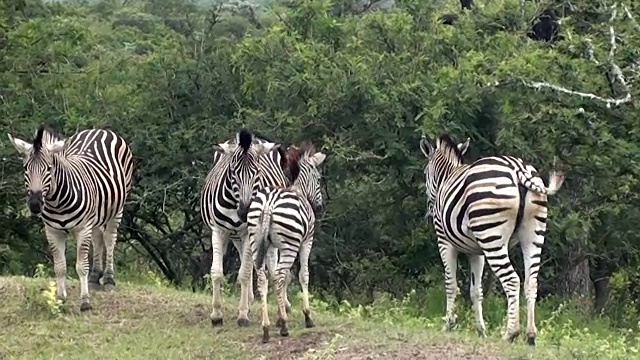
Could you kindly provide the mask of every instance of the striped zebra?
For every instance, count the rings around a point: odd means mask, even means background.
[[[115,288],[114,253],[118,228],[121,221],[125,202],[132,186],[133,164],[132,152],[125,140],[110,130],[96,129],[84,130],[67,139],[48,127],[40,126],[37,130],[32,144],[7,134],[11,142],[24,159],[24,177],[28,197],[27,204],[31,213],[39,215],[43,220],[46,236],[53,256],[58,298],[66,301],[66,258],[65,253],[66,235],[70,233],[77,239],[76,269],[80,282],[81,311],[91,310],[89,283],[98,288],[102,277],[106,291]],[[90,278],[88,257],[91,242],[94,248],[93,269]],[[106,251],[106,265],[103,273],[102,258]]]
[[[278,186],[286,186],[289,181],[283,169],[285,164],[284,151],[280,149],[280,145],[257,138],[248,129],[242,129],[236,134],[235,141],[230,140],[215,146],[213,166],[208,174],[201,192],[201,215],[204,222],[211,229],[212,255],[211,273],[212,283],[212,299],[213,309],[210,315],[212,326],[223,325],[221,282],[224,275],[223,257],[227,250],[229,239],[231,239],[241,257],[241,266],[247,235],[247,213],[252,198],[259,188],[269,185]],[[253,300],[252,273],[247,282],[240,282],[242,295],[247,293],[248,302],[240,302],[237,324],[244,327],[249,325],[248,315],[249,305]]]
[[[438,243],[439,252],[445,269],[446,311],[444,330],[450,330],[455,324],[455,299],[458,291],[456,277],[458,253],[462,253],[468,256],[471,271],[470,292],[476,317],[476,327],[479,334],[485,336],[485,325],[482,313],[482,279],[485,257],[491,269],[500,281],[507,296],[507,329],[503,336],[505,340],[513,341],[520,334],[519,311],[520,278],[509,261],[509,250],[519,241],[523,253],[525,273],[524,288],[527,305],[527,340],[530,345],[535,345],[536,331],[534,313],[537,294],[537,282],[547,218],[547,196],[557,193],[565,178],[558,172],[552,171],[547,189],[535,168],[524,163],[522,159],[509,156],[484,157],[468,165],[463,165],[463,157],[469,146],[470,138],[457,146],[447,134],[437,138],[434,144],[424,136],[420,142],[420,149],[429,161],[425,169],[426,186],[429,203],[429,212],[432,216]]]
[[[268,187],[259,191],[250,206],[248,218],[249,241],[255,268],[258,274],[262,307],[263,342],[269,341],[269,322],[267,300],[268,283],[265,273],[265,258],[270,275],[276,284],[279,312],[279,318],[276,324],[279,328],[281,336],[288,336],[286,302],[285,298],[288,285],[287,278],[297,255],[300,254],[300,263],[299,280],[302,288],[303,300],[303,311],[305,318],[305,326],[309,328],[314,326],[310,311],[308,286],[309,280],[308,261],[313,242],[316,214],[324,206],[320,183],[321,175],[318,168],[326,158],[325,154],[316,152],[312,144],[304,142],[299,148],[292,147],[287,154],[289,168],[293,169],[294,183],[289,187]],[[270,249],[278,249],[280,253],[276,269]],[[239,273],[239,277],[248,277],[248,271]],[[244,259],[247,263],[252,259]]]

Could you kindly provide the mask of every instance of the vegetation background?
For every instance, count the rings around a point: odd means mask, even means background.
[[[377,2],[346,0],[235,1],[225,2],[174,0],[0,0],[0,130],[5,138],[0,147],[0,273],[34,276],[38,264],[52,264],[40,222],[25,207],[21,161],[4,133],[29,140],[38,124],[49,122],[69,135],[80,129],[95,126],[112,128],[130,140],[138,165],[135,188],[128,203],[117,249],[117,277],[133,279],[163,278],[170,285],[204,292],[210,264],[210,232],[202,226],[198,205],[200,188],[211,163],[211,145],[227,140],[244,124],[269,139],[290,145],[309,138],[329,154],[324,170],[329,201],[311,256],[311,283],[317,296],[332,310],[371,304],[380,309],[402,307],[408,318],[443,316],[444,284],[434,233],[425,221],[424,159],[417,146],[421,133],[434,136],[445,130],[457,139],[472,138],[468,160],[497,153],[520,156],[547,174],[556,155],[567,171],[567,182],[550,203],[550,221],[540,278],[541,321],[557,330],[558,339],[581,336],[588,340],[575,351],[605,346],[601,354],[611,354],[613,340],[626,357],[638,350],[638,331],[640,283],[640,124],[636,86],[640,55],[640,3],[576,0],[521,1],[513,0],[478,1],[467,11],[456,1],[389,0]],[[485,283],[488,325],[497,332],[505,313],[502,290],[488,270]],[[530,29],[547,26],[554,18],[562,18],[559,34],[548,41],[539,41]],[[224,267],[232,285],[239,264],[234,248],[230,246]],[[466,262],[461,258],[460,290],[467,299]],[[511,256],[520,272],[522,263],[518,248]],[[73,268],[75,252],[69,240],[68,263]],[[411,292],[410,301],[397,302]]]

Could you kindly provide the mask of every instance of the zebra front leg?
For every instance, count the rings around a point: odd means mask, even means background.
[[[89,261],[88,263],[89,250],[92,238],[92,228],[86,227],[76,233],[77,247],[76,270],[80,283],[80,297],[81,301],[80,310],[82,312],[87,311],[92,309],[89,292],[88,285]]]
[[[122,209],[114,219],[110,220],[105,229],[104,234],[103,232],[104,245],[106,249],[106,264],[103,282],[104,284],[105,291],[112,291],[116,287],[114,263],[114,253],[117,240],[117,233],[122,217]]]
[[[65,251],[66,249],[66,233],[62,231],[45,226],[45,232],[53,259],[57,290],[57,298],[63,301],[67,300],[66,283],[67,268]]]
[[[457,279],[457,265],[458,251],[451,245],[448,242],[439,240],[438,245],[440,254],[444,267],[445,272],[444,277],[445,277],[446,299],[446,310],[445,323],[443,327],[443,331],[450,331],[454,328],[456,323],[455,306],[455,300],[458,292]]]
[[[262,327],[263,331],[262,342],[265,343],[269,342],[270,336],[269,331],[270,323],[268,307],[267,299],[268,291],[268,280],[265,271],[264,266],[260,269],[256,269],[258,278],[259,288],[259,292],[261,297],[262,311]]]
[[[520,335],[519,313],[520,279],[510,261],[506,242],[501,242],[505,244],[497,250],[489,252],[485,252],[486,259],[492,271],[500,281],[507,298],[507,303],[508,307],[507,314],[507,329],[501,338],[511,342]]]
[[[470,284],[470,295],[474,308],[476,319],[476,328],[479,336],[486,337],[485,331],[486,331],[485,323],[483,317],[483,299],[482,278],[485,261],[484,255],[469,255],[469,261],[471,273]]]
[[[103,275],[103,262],[104,248],[103,231],[97,227],[93,229],[92,234],[93,254],[92,269],[91,269],[88,282],[91,290],[100,290],[101,285],[100,281]]]
[[[226,253],[229,238],[229,234],[220,230],[217,228],[212,228],[212,236],[211,240],[212,246],[212,263],[211,267],[212,295],[212,305],[213,309],[210,318],[213,327],[223,325],[222,299],[221,288],[221,283],[224,276],[223,267],[223,254]]]
[[[305,328],[311,328],[315,326],[314,322],[311,316],[308,285],[309,285],[309,267],[308,262],[312,244],[311,242],[307,242],[302,244],[299,255],[300,257],[300,263],[299,280],[301,285],[303,298],[303,312],[305,319]],[[288,278],[292,277],[290,271],[288,271]]]
[[[250,291],[253,287],[251,276],[253,272],[253,262],[250,244],[250,239],[243,241],[242,250],[240,253],[240,257],[241,263],[238,275],[238,279],[241,288],[237,322],[238,326],[243,327],[247,327],[251,324],[248,315],[249,310],[252,299],[250,299]]]

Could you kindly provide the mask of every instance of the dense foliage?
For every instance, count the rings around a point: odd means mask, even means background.
[[[134,194],[130,197],[118,247],[118,269],[159,269],[173,284],[184,284],[208,272],[209,231],[203,228],[198,207],[199,190],[212,158],[211,145],[226,140],[244,124],[267,138],[288,144],[311,139],[329,154],[324,171],[330,200],[312,254],[312,284],[326,294],[365,300],[382,291],[397,295],[444,286],[433,230],[424,222],[425,204],[423,168],[426,162],[417,147],[421,133],[434,136],[445,130],[457,139],[472,138],[468,159],[501,153],[522,157],[547,174],[556,155],[567,172],[567,182],[550,203],[550,222],[540,279],[541,295],[581,296],[596,300],[596,308],[622,321],[634,307],[606,306],[609,299],[621,303],[637,298],[640,280],[638,244],[640,137],[635,82],[640,50],[640,27],[633,17],[640,9],[629,6],[581,1],[548,2],[501,0],[478,4],[462,13],[458,2],[404,0],[372,6],[356,1],[303,0],[275,2],[213,4],[208,2],[123,0],[45,2],[40,0],[0,0],[0,131],[5,140],[0,141],[0,273],[33,273],[37,263],[51,264],[40,222],[28,214],[25,206],[21,162],[5,133],[29,140],[38,124],[48,122],[70,134],[93,125],[115,129],[130,141],[138,164]],[[549,9],[562,18],[561,38],[550,42],[535,41],[529,33],[532,22]],[[225,262],[230,274],[238,267],[234,248]],[[452,26],[441,23],[442,15],[458,14]],[[521,269],[521,256],[514,250],[513,259]],[[75,263],[72,250],[67,264]]]

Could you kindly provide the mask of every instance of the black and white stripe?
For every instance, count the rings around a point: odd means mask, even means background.
[[[41,126],[37,130],[32,144],[8,135],[15,148],[24,156],[25,182],[28,198],[27,204],[32,214],[39,214],[44,223],[46,236],[53,255],[58,297],[66,300],[66,261],[65,252],[66,234],[71,233],[77,239],[77,254],[76,269],[80,279],[81,311],[92,309],[88,289],[89,283],[99,287],[101,277],[107,290],[115,288],[114,271],[114,251],[118,228],[122,218],[124,204],[132,186],[133,160],[131,151],[125,140],[110,130],[96,129],[84,130],[68,139],[46,127]],[[93,270],[89,279],[89,248],[92,241],[94,246]],[[106,265],[103,272],[102,257],[106,249]]]
[[[482,279],[485,257],[491,269],[500,281],[507,296],[508,307],[507,330],[503,338],[511,341],[519,335],[519,307],[520,279],[509,259],[509,250],[519,241],[523,252],[525,272],[524,286],[527,305],[527,337],[530,344],[535,344],[536,329],[534,315],[537,292],[537,282],[547,218],[547,196],[555,194],[563,184],[564,176],[554,171],[550,176],[550,185],[546,189],[535,168],[512,156],[495,156],[482,158],[469,165],[463,165],[463,156],[469,145],[469,141],[456,145],[448,135],[441,135],[434,144],[424,137],[420,142],[420,148],[428,160],[425,172],[429,212],[433,217],[440,255],[445,269],[445,281],[447,297],[445,330],[451,329],[455,323],[454,305],[458,289],[456,280],[457,260],[459,252],[468,255],[471,272],[471,296],[476,316],[477,331],[484,337],[485,327],[482,312]]]
[[[235,141],[230,140],[215,146],[214,164],[207,177],[201,193],[201,211],[202,219],[212,232],[212,264],[211,268],[213,309],[210,317],[213,326],[223,324],[221,284],[224,275],[223,266],[223,256],[226,252],[230,238],[241,256],[241,270],[244,250],[243,240],[247,238],[247,225],[246,218],[250,202],[255,193],[263,186],[270,185],[286,186],[289,182],[283,170],[283,165],[285,160],[283,152],[279,150],[280,145],[256,138],[248,129],[242,129],[236,135]],[[239,309],[238,324],[244,326],[248,324],[248,305],[253,299],[252,272],[246,282],[241,281],[241,300]],[[252,264],[246,264],[250,268]]]
[[[308,287],[309,279],[309,266],[308,262],[313,240],[316,216],[315,211],[321,209],[323,204],[320,182],[320,173],[318,168],[326,158],[325,154],[315,151],[312,146],[304,144],[301,151],[295,148],[289,150],[296,152],[300,151],[295,164],[289,163],[288,167],[298,167],[294,172],[298,174],[292,186],[285,188],[268,187],[259,191],[250,206],[248,218],[249,241],[256,270],[258,274],[262,307],[263,342],[269,340],[269,324],[267,298],[268,283],[265,273],[265,261],[271,277],[275,281],[280,315],[277,324],[283,337],[288,335],[287,322],[288,318],[285,298],[288,285],[287,279],[296,257],[300,254],[300,265],[299,280],[301,284],[303,297],[303,310],[306,327],[314,327],[310,312]],[[276,269],[270,249],[278,249],[280,254]]]

